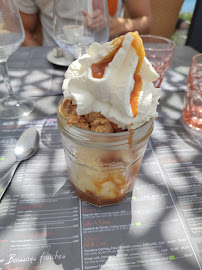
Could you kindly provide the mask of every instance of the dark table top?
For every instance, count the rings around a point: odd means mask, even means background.
[[[14,90],[19,94],[33,98],[36,103],[36,108],[29,116],[16,120],[0,120],[0,178],[9,169],[15,160],[13,150],[17,140],[23,131],[30,126],[36,126],[40,133],[41,139],[39,151],[29,160],[21,164],[15,175],[11,184],[0,205],[0,269],[70,269],[74,270],[101,269],[109,269],[126,270],[130,269],[159,270],[163,268],[167,270],[179,270],[202,269],[202,231],[201,227],[202,217],[202,169],[202,138],[201,133],[191,129],[182,122],[181,117],[186,80],[192,57],[197,52],[190,48],[184,46],[176,47],[171,65],[166,74],[162,86],[160,103],[158,107],[159,115],[155,122],[155,128],[149,141],[133,192],[120,204],[108,207],[98,208],[80,200],[76,197],[69,184],[64,155],[57,126],[56,117],[58,103],[62,95],[62,83],[66,67],[62,67],[51,64],[47,59],[47,55],[52,48],[21,48],[12,55],[8,64]],[[2,81],[0,95],[6,94]]]

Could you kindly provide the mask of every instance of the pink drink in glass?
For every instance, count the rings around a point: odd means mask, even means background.
[[[187,88],[185,93],[184,102],[184,108],[182,114],[182,118],[185,123],[191,127],[198,130],[202,130],[202,54],[198,54],[193,57],[192,62],[187,80]]]

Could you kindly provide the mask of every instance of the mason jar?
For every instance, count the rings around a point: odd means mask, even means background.
[[[153,130],[153,119],[152,119],[137,129],[115,133],[98,133],[82,129],[75,126],[70,126],[66,124],[66,120],[58,109],[58,115],[57,122],[61,135],[65,156],[69,178],[73,188],[79,198],[97,206],[101,206],[119,203],[133,190],[134,184],[141,164],[148,140]]]

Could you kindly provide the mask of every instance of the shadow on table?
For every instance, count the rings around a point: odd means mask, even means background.
[[[151,255],[150,261],[167,256],[161,250],[169,250],[169,255],[173,258],[183,258],[168,264],[165,268],[170,270],[175,268],[191,270],[199,269],[193,261],[183,257],[180,250],[171,251],[174,245],[167,242],[167,234],[170,232],[180,236],[183,230],[179,225],[175,231],[170,223],[168,227],[162,227],[167,219],[173,215],[174,207],[169,195],[163,197],[166,191],[165,183],[156,185],[156,174],[151,174],[147,171],[147,165],[141,167],[136,185],[133,194],[126,198],[122,204],[108,207],[98,208],[78,200],[70,186],[68,181],[61,185],[58,191],[55,193],[53,188],[55,184],[55,180],[59,181],[64,175],[64,171],[60,172],[58,168],[53,167],[54,161],[57,157],[56,152],[61,149],[61,143],[54,123],[47,122],[42,129],[41,137],[42,143],[48,152],[47,157],[47,163],[45,169],[41,172],[37,172],[43,184],[43,194],[51,193],[51,200],[58,212],[55,216],[50,217],[58,221],[58,224],[54,225],[47,221],[46,227],[47,235],[47,244],[50,246],[49,253],[56,255],[53,262],[57,265],[61,265],[65,269],[75,269],[81,267],[81,261],[83,261],[86,268],[90,266],[95,267],[91,269],[139,269],[144,270],[149,269],[162,270],[162,264],[150,266],[146,263],[147,256]],[[153,195],[158,194],[162,194],[163,199],[160,204],[145,203],[145,196],[151,196],[150,190],[154,191]],[[10,218],[0,220],[3,224],[6,220],[6,225],[12,225],[15,221],[15,215]],[[152,151],[147,151],[144,158],[143,163],[152,157]],[[140,220],[146,218],[150,226],[142,226]],[[47,199],[46,206],[44,202],[43,209],[49,210],[51,207]],[[162,208],[158,215],[151,211],[159,208]],[[181,131],[173,128],[173,132],[177,133],[180,138]],[[55,177],[47,178],[50,172],[55,173]],[[171,149],[172,154],[177,158],[179,158],[175,151]],[[181,176],[186,176],[185,172],[177,172]],[[168,205],[171,207],[164,210],[163,205]],[[80,240],[81,226],[83,230],[82,238]],[[149,188],[145,194],[144,186]],[[2,238],[5,231],[2,229],[1,234]],[[32,205],[26,204],[27,210]],[[41,216],[36,214],[36,221]],[[189,141],[192,142],[190,135],[188,135]],[[139,196],[140,200],[134,199]],[[177,127],[179,122],[175,122]],[[42,228],[39,232],[44,232]],[[110,250],[105,250],[108,246]],[[63,256],[61,259],[59,255]]]
[[[64,219],[61,222],[61,229],[55,229],[51,226],[47,227],[47,239],[47,243],[52,246],[49,251],[50,254],[64,254],[66,259],[55,259],[54,261],[56,265],[62,264],[63,269],[80,269],[82,262],[86,266],[99,265],[99,268],[106,263],[109,256],[116,256],[119,246],[124,245],[127,234],[130,227],[131,219],[131,198],[129,197],[121,204],[104,207],[96,207],[78,199],[71,187],[67,183],[55,194],[55,198],[59,198],[57,206],[59,213],[64,207],[65,199],[66,201],[65,207],[68,207],[66,214],[69,213],[69,219]],[[53,243],[51,239],[58,239],[60,244]],[[115,230],[115,226],[123,229],[121,230]],[[98,261],[98,256],[101,251],[102,255]],[[120,213],[122,213],[123,217],[120,217]]]
[[[76,222],[72,222],[72,216],[69,221],[61,222],[60,228],[55,228],[52,226],[47,226],[47,243],[50,247],[49,254],[61,254],[64,258],[54,258],[55,265],[61,265],[64,270],[72,269],[98,269],[103,270],[120,269],[124,270],[133,269],[139,269],[144,270],[149,269],[162,270],[164,263],[169,270],[174,269],[173,267],[185,270],[199,270],[194,262],[182,257],[180,249],[171,252],[173,244],[167,242],[168,238],[172,240],[182,236],[182,228],[178,225],[173,232],[173,225],[168,228],[163,225],[173,211],[172,207],[165,210],[155,219],[151,219],[154,213],[148,213],[148,219],[151,223],[150,225],[146,224],[145,228],[138,227],[138,220],[144,212],[138,214],[138,202],[133,201],[134,194],[131,194],[120,204],[112,206],[99,208],[78,200],[74,195],[66,183],[58,192],[54,197],[61,198],[57,203],[58,212],[64,208],[64,196],[69,198],[65,206],[72,210],[76,217],[76,204],[80,210],[80,215],[77,228]],[[149,176],[144,177],[143,184],[150,185],[152,180]],[[164,202],[167,206],[173,204],[168,196]],[[183,258],[180,260],[170,261],[168,257],[177,258]],[[173,238],[169,238],[166,234],[171,232]],[[158,191],[164,193],[163,185]],[[79,237],[82,229],[82,238]],[[169,251],[164,254],[162,250]]]
[[[173,251],[174,244],[166,242],[168,239],[184,238],[184,230],[180,225],[176,226],[162,227],[171,216],[176,216],[176,211],[170,196],[164,197],[166,186],[162,179],[160,179],[161,184],[156,185],[156,175],[148,172],[142,165],[133,194],[126,198],[122,204],[103,208],[98,208],[78,200],[70,186],[68,180],[53,197],[57,204],[58,214],[62,210],[62,217],[58,218],[58,226],[50,225],[46,226],[47,234],[47,243],[50,247],[49,254],[63,254],[65,258],[54,258],[55,265],[62,265],[63,269],[76,269],[81,267],[81,261],[84,261],[84,269],[92,266],[92,269],[119,269],[126,270],[128,265],[132,265],[132,269],[154,269],[154,265],[156,270],[162,270],[162,264],[155,264],[149,266],[146,261],[147,256],[151,256],[150,251],[155,255],[155,259],[164,257],[168,255],[172,258],[182,258],[181,260],[167,261],[167,269],[172,269],[177,268],[191,270],[199,269],[193,255],[191,259],[184,258],[180,248]],[[159,215],[155,216],[152,212],[142,212],[142,218],[147,217],[147,222],[154,224],[141,231],[139,227],[141,216],[141,212],[137,212],[143,208],[145,211],[149,210],[152,205],[145,204],[144,200],[139,202],[133,200],[134,194],[136,195],[136,188],[139,185],[150,186],[153,191],[152,185],[155,185],[155,193],[162,194],[163,201],[161,205],[153,205],[154,209],[162,208]],[[165,122],[161,123],[165,132],[170,136],[178,136],[182,143],[188,143],[191,148],[197,150],[197,144],[193,142],[191,134],[187,133],[183,128],[178,116],[180,112],[180,108],[175,104],[169,103],[169,98],[165,96],[164,104],[176,113],[176,119],[169,119],[164,111]],[[57,142],[54,133],[50,128],[48,133],[44,126],[42,138],[44,145],[50,149],[61,149],[61,144]],[[101,232],[96,223],[99,219],[111,222],[108,224],[104,224]],[[170,151],[174,158],[179,158],[176,148],[171,146]],[[152,151],[147,151],[143,160],[153,159],[152,155]],[[185,171],[175,172],[180,176],[186,176]],[[155,244],[147,249],[145,244],[152,245],[153,242]],[[99,248],[103,248],[102,254],[96,250]],[[173,238],[167,236],[168,233],[173,233]],[[161,250],[167,250],[169,254],[164,254]],[[163,208],[163,205],[169,205],[171,208]],[[146,194],[139,192],[140,197]],[[81,227],[83,232],[80,239]],[[122,213],[122,217],[118,216],[118,213]],[[168,97],[173,97],[170,92]],[[109,251],[103,249],[109,247]],[[187,238],[186,243],[190,246]],[[148,196],[152,196],[149,191]],[[150,257],[150,262],[154,259]],[[172,196],[176,197],[173,192]]]
[[[92,269],[109,270],[114,269],[118,270],[139,269],[144,270],[149,269],[162,270],[163,265],[167,269],[199,270],[194,255],[190,257],[184,257],[184,253],[191,252],[191,248],[170,195],[160,173],[156,167],[156,173],[149,173],[148,168],[149,161],[152,157],[152,151],[146,151],[136,184],[133,193],[128,196],[122,203],[113,206],[98,208],[85,202],[79,201],[70,186],[68,180],[54,196],[57,201],[57,206],[58,212],[65,210],[70,216],[66,219],[65,217],[58,219],[58,225],[55,229],[52,225],[47,226],[47,243],[50,247],[49,254],[63,254],[65,258],[62,259],[58,258],[54,259],[55,265],[62,265],[64,270],[72,269]],[[180,248],[186,245],[188,249],[186,252]],[[182,245],[179,239],[185,239]],[[81,266],[83,262],[83,268]]]
[[[41,141],[43,145],[47,148],[56,150],[57,149],[63,149],[62,143],[61,141],[61,137],[59,131],[57,127],[57,123],[56,119],[47,119],[44,124],[41,133]]]

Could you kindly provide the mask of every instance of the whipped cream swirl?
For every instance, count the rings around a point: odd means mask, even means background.
[[[140,60],[140,56],[138,50],[134,44],[137,40],[137,36],[141,40],[137,32],[134,33],[127,33],[126,35],[101,45],[97,43],[93,43],[86,54],[72,63],[67,70],[65,74],[65,78],[63,84],[64,97],[71,100],[77,107],[76,111],[78,115],[84,115],[93,112],[101,112],[101,114],[112,122],[117,124],[119,128],[126,129],[134,129],[142,125],[151,118],[157,116],[157,108],[160,92],[160,88],[155,88],[152,82],[158,78],[158,74],[144,55],[142,58],[141,65],[138,70],[138,64]],[[103,76],[99,78],[93,76],[92,65],[100,62],[116,50],[111,60],[105,68]],[[138,72],[141,82],[141,88],[138,95],[135,93],[137,100],[137,114],[134,116],[131,100],[131,95],[137,82],[133,76]],[[139,49],[144,50],[143,45],[139,44]]]

